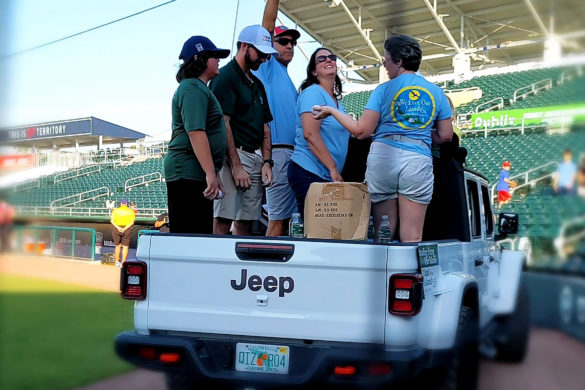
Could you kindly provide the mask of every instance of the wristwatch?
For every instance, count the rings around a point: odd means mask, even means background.
[[[274,168],[274,161],[271,159],[266,159],[263,161],[263,165],[264,164],[268,163],[272,169],[273,166]]]

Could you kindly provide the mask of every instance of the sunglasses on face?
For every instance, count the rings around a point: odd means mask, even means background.
[[[325,56],[326,55],[317,56],[315,60],[316,62],[316,64],[326,62],[327,60],[328,59],[334,62],[337,60],[337,56],[333,54],[332,54]]]
[[[283,46],[287,46],[289,43],[292,44],[293,47],[297,45],[297,40],[290,38],[276,38],[274,41],[278,43]]]
[[[271,55],[272,54],[267,54],[260,51],[254,46],[251,45],[250,47],[252,47],[256,52],[258,59],[263,60],[269,60]]]

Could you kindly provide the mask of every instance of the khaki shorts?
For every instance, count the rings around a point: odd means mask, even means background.
[[[366,179],[372,203],[376,203],[390,199],[396,199],[400,194],[413,202],[421,204],[429,204],[432,198],[434,177],[433,172],[432,159],[427,156],[414,152],[394,147],[381,142],[372,142],[367,162]]]
[[[220,178],[223,184],[225,192],[223,199],[214,201],[214,216],[231,220],[244,221],[253,221],[259,218],[264,189],[261,176],[262,172],[263,159],[260,155],[237,149],[238,154],[243,168],[250,175],[251,183],[251,187],[245,191],[236,188],[229,164],[226,159],[222,168],[219,173]]]

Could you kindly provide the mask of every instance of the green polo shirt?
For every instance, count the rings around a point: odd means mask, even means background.
[[[226,65],[220,69],[220,73],[212,82],[211,89],[218,100],[224,114],[230,116],[230,126],[236,147],[244,146],[248,148],[257,149],[261,147],[264,139],[264,124],[273,121],[263,83],[255,76],[251,74],[251,80],[247,78],[235,58]]]
[[[172,134],[164,164],[165,177],[167,181],[175,181],[181,179],[189,179],[199,181],[205,181],[205,173],[196,157],[189,138],[188,133],[192,131],[204,131],[207,135],[214,166],[216,171],[221,170],[226,153],[226,146],[227,142],[225,124],[221,108],[216,98],[206,85],[198,78],[182,79],[173,97],[172,104]]]

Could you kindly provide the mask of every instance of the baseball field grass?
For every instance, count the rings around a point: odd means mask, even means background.
[[[133,367],[119,359],[114,352],[113,339],[118,332],[132,328],[132,302],[123,301],[117,293],[98,290],[92,288],[59,282],[0,273],[0,389],[18,390],[23,389],[68,390],[133,369]]]

